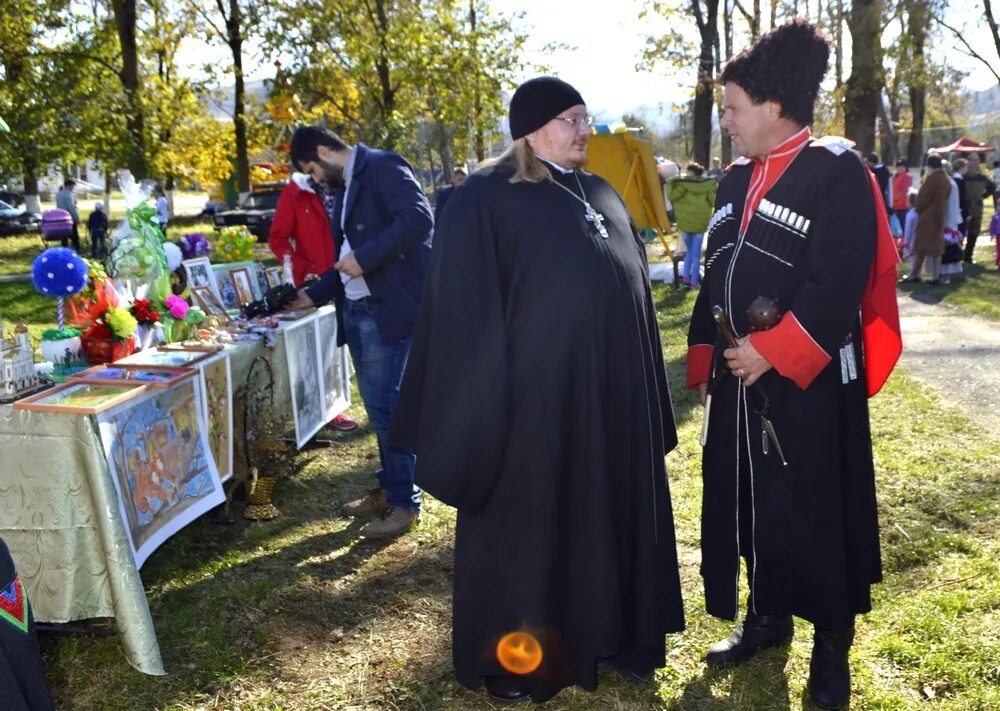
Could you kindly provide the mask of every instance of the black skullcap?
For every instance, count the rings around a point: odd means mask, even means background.
[[[511,136],[516,140],[540,128],[568,108],[585,103],[579,92],[568,83],[555,77],[543,76],[526,81],[517,88],[510,102],[509,117]]]

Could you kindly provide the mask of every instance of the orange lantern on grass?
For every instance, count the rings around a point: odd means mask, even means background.
[[[504,635],[498,643],[496,653],[498,661],[505,670],[513,674],[524,675],[529,674],[537,670],[543,660],[543,653],[542,646],[535,637],[526,632],[516,631]]]

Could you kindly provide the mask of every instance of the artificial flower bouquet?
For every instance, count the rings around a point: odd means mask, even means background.
[[[256,238],[245,225],[233,225],[220,230],[216,246],[213,250],[216,260],[220,262],[236,262],[251,261],[253,257],[253,251],[256,244]]]

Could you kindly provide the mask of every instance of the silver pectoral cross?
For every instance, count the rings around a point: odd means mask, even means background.
[[[595,210],[588,201],[585,205],[585,219],[593,224],[603,239],[609,239],[609,234],[603,223],[605,219],[603,215]]]

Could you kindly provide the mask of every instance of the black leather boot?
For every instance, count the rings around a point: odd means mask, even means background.
[[[491,698],[503,704],[518,704],[526,702],[530,699],[529,693],[517,677],[510,675],[484,677],[485,686]]]
[[[818,707],[829,710],[840,709],[848,703],[850,696],[851,682],[848,655],[854,636],[854,624],[844,629],[832,630],[815,627],[814,642],[810,665],[810,676],[808,686],[811,699]]]
[[[758,614],[748,611],[746,618],[730,637],[713,645],[706,655],[705,660],[708,665],[717,668],[728,668],[739,664],[751,658],[764,649],[788,643],[792,638],[794,629],[792,616]]]

